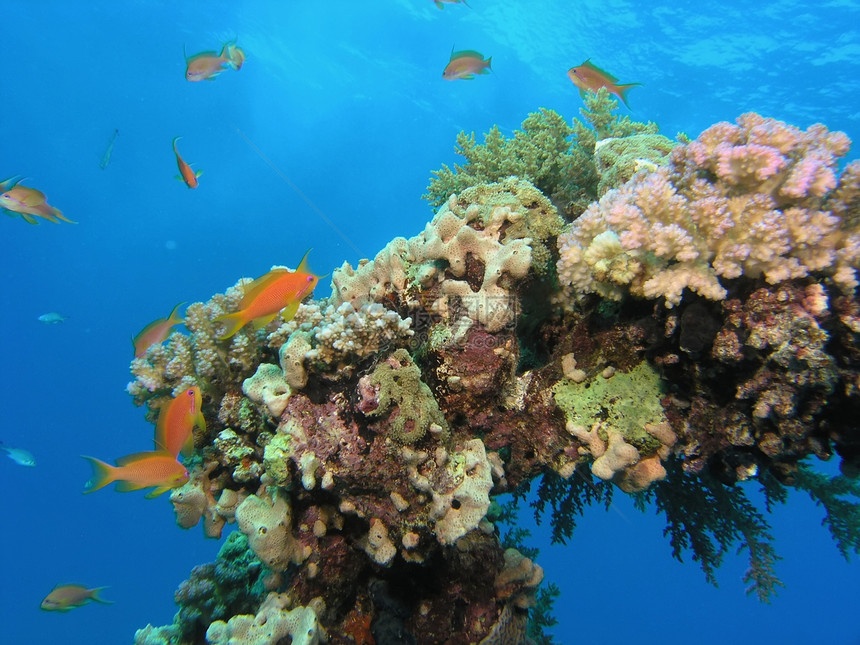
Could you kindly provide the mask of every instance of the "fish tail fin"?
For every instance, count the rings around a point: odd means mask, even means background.
[[[89,595],[90,599],[96,602],[103,604],[114,604],[114,601],[109,601],[104,599],[99,596],[99,592],[101,592],[109,587],[105,586],[104,587],[100,587],[89,590]]]
[[[227,62],[233,70],[240,70],[245,60],[245,54],[242,49],[234,44],[227,44]]]
[[[84,459],[88,460],[93,468],[93,476],[86,482],[85,487],[84,494],[88,494],[106,486],[115,480],[114,472],[116,468],[98,459],[92,457],[81,455]]]
[[[619,97],[627,108],[630,109],[630,107],[627,101],[627,92],[634,87],[643,85],[640,83],[628,83],[630,84],[617,85],[618,95]]]
[[[168,321],[175,325],[184,323],[184,319],[178,315],[178,311],[181,306],[185,304],[185,301],[184,301],[177,304],[173,309],[168,317]]]
[[[52,214],[55,218],[59,219],[68,223],[79,223],[64,216],[60,210],[54,207],[50,207]]]
[[[245,319],[244,312],[240,311],[233,313],[224,315],[216,318],[214,322],[220,322],[224,324],[225,330],[223,334],[217,338],[220,340],[227,340],[237,333],[248,321]]]

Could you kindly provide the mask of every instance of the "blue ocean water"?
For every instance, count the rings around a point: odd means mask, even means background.
[[[195,564],[213,560],[221,543],[176,527],[170,502],[107,490],[80,495],[91,472],[81,453],[107,459],[149,448],[152,429],[126,393],[132,334],[182,301],[206,300],[244,276],[258,276],[275,264],[295,265],[308,247],[317,274],[374,254],[394,236],[415,236],[433,214],[421,197],[433,169],[457,161],[452,149],[459,130],[485,132],[496,123],[508,134],[538,107],[552,108],[571,119],[583,103],[564,72],[588,58],[624,81],[644,84],[630,92],[631,118],[656,121],[667,136],[683,131],[694,137],[708,125],[753,110],[804,128],[818,121],[860,142],[860,34],[860,5],[857,1],[718,3],[605,0],[473,0],[439,10],[431,0],[210,2],[4,0],[2,24],[5,63],[2,77],[0,179],[21,174],[77,224],[28,225],[19,219],[0,218],[3,276],[0,309],[3,313],[0,441],[35,454],[35,469],[0,459],[4,509],[1,643],[130,644],[135,628],[172,621],[174,590]],[[771,516],[785,588],[769,606],[743,594],[744,558],[731,555],[719,573],[720,588],[709,586],[695,563],[673,561],[660,518],[638,512],[619,494],[612,510],[590,508],[568,546],[550,546],[543,527],[530,527],[548,580],[562,587],[553,634],[558,642],[722,643],[726,641],[860,643],[860,628],[852,618],[860,588],[858,563],[843,561],[820,522],[823,512],[797,493]],[[234,38],[248,57],[240,72],[226,71],[212,83],[187,83],[183,53],[214,49]],[[104,586],[113,606],[91,604],[65,614],[40,612],[38,604],[56,583]],[[441,80],[452,46],[492,55],[493,73],[468,82]],[[203,173],[194,192],[178,181],[170,141],[179,135],[181,155]],[[98,166],[114,128],[119,130],[110,165]],[[69,317],[63,324],[44,325],[36,317],[54,311]]]

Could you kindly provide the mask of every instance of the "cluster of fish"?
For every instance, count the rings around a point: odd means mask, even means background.
[[[193,429],[196,427],[205,432],[205,420],[201,411],[202,395],[198,386],[193,386],[172,399],[160,409],[155,432],[156,450],[134,453],[116,460],[117,466],[112,466],[96,458],[84,456],[91,464],[94,472],[84,492],[90,493],[117,481],[117,490],[122,492],[150,488],[154,489],[145,496],[151,499],[188,481],[189,472],[179,460],[179,455],[189,456],[193,450]]]
[[[92,492],[117,481],[116,490],[123,492],[148,488],[154,489],[145,497],[152,498],[186,483],[190,475],[179,459],[180,454],[188,457],[193,451],[193,429],[205,432],[205,420],[201,411],[202,395],[199,386],[192,386],[172,399],[159,412],[155,433],[155,450],[136,453],[117,459],[115,467],[93,457],[83,457],[91,463],[94,473],[84,492]],[[249,323],[256,329],[265,326],[280,313],[286,321],[292,319],[303,299],[312,293],[320,278],[309,271],[306,252],[297,269],[275,268],[244,287],[244,294],[237,312],[220,316],[214,320],[223,324],[224,330],[219,339],[227,340]],[[166,340],[173,326],[184,323],[178,312],[181,304],[176,305],[168,317],[158,319],[149,324],[132,339],[136,358],[144,356],[149,348]]]
[[[220,74],[227,69],[240,70],[245,60],[245,52],[232,41],[223,46],[220,54],[213,51],[203,52],[186,58],[186,68],[185,77],[188,82],[213,81]],[[189,164],[184,161],[177,150],[176,143],[181,137],[177,137],[173,139],[172,145],[179,171],[177,178],[185,183],[188,188],[193,189],[197,188],[201,171],[194,171]]]
[[[608,92],[616,96],[629,108],[626,97],[627,92],[633,87],[642,84],[638,83],[618,84],[618,79],[609,73],[593,64],[589,58],[581,64],[570,68],[567,73],[568,77],[580,91],[580,96],[590,91],[595,93],[604,86]],[[482,53],[472,50],[452,51],[449,61],[443,71],[442,76],[444,80],[471,80],[481,74],[488,74],[491,70],[492,57],[485,59]],[[445,4],[467,4],[462,0],[433,0],[441,10]]]
[[[36,189],[21,185],[22,179],[14,176],[0,183],[0,210],[13,217],[20,217],[29,224],[39,224],[38,217],[54,223],[62,222],[77,223],[65,217],[59,209],[48,204],[45,194]],[[189,82],[210,81],[227,69],[239,70],[246,59],[243,50],[231,42],[224,45],[220,54],[213,51],[206,51],[186,58],[186,68],[185,77]],[[173,148],[180,173],[178,178],[186,183],[189,188],[197,188],[200,172],[195,172],[181,157],[176,148],[178,137],[173,140]],[[105,169],[110,161],[119,131],[115,129],[99,164],[100,168]]]

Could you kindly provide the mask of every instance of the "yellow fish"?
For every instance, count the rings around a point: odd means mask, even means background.
[[[103,604],[113,604],[112,602],[104,600],[97,594],[108,587],[101,587],[90,589],[80,585],[68,584],[70,585],[58,585],[45,597],[41,603],[40,608],[46,611],[54,611],[67,612],[74,608],[82,606],[91,600]]]

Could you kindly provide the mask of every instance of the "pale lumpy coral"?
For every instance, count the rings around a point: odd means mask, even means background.
[[[558,238],[560,257],[557,267],[560,281],[573,294],[593,292],[617,300],[627,293],[643,298],[662,298],[669,307],[679,304],[685,289],[716,301],[727,295],[723,279],[764,277],[771,284],[824,271],[844,290],[855,287],[860,231],[855,220],[840,211],[839,204],[826,199],[838,186],[847,195],[845,180],[856,182],[856,172],[845,171],[841,184],[837,177],[837,160],[848,152],[850,141],[842,132],[830,132],[818,123],[805,131],[750,112],[738,118],[737,124],[719,123],[705,131],[697,140],[673,150],[670,166],[638,173],[629,183],[602,196]]]

